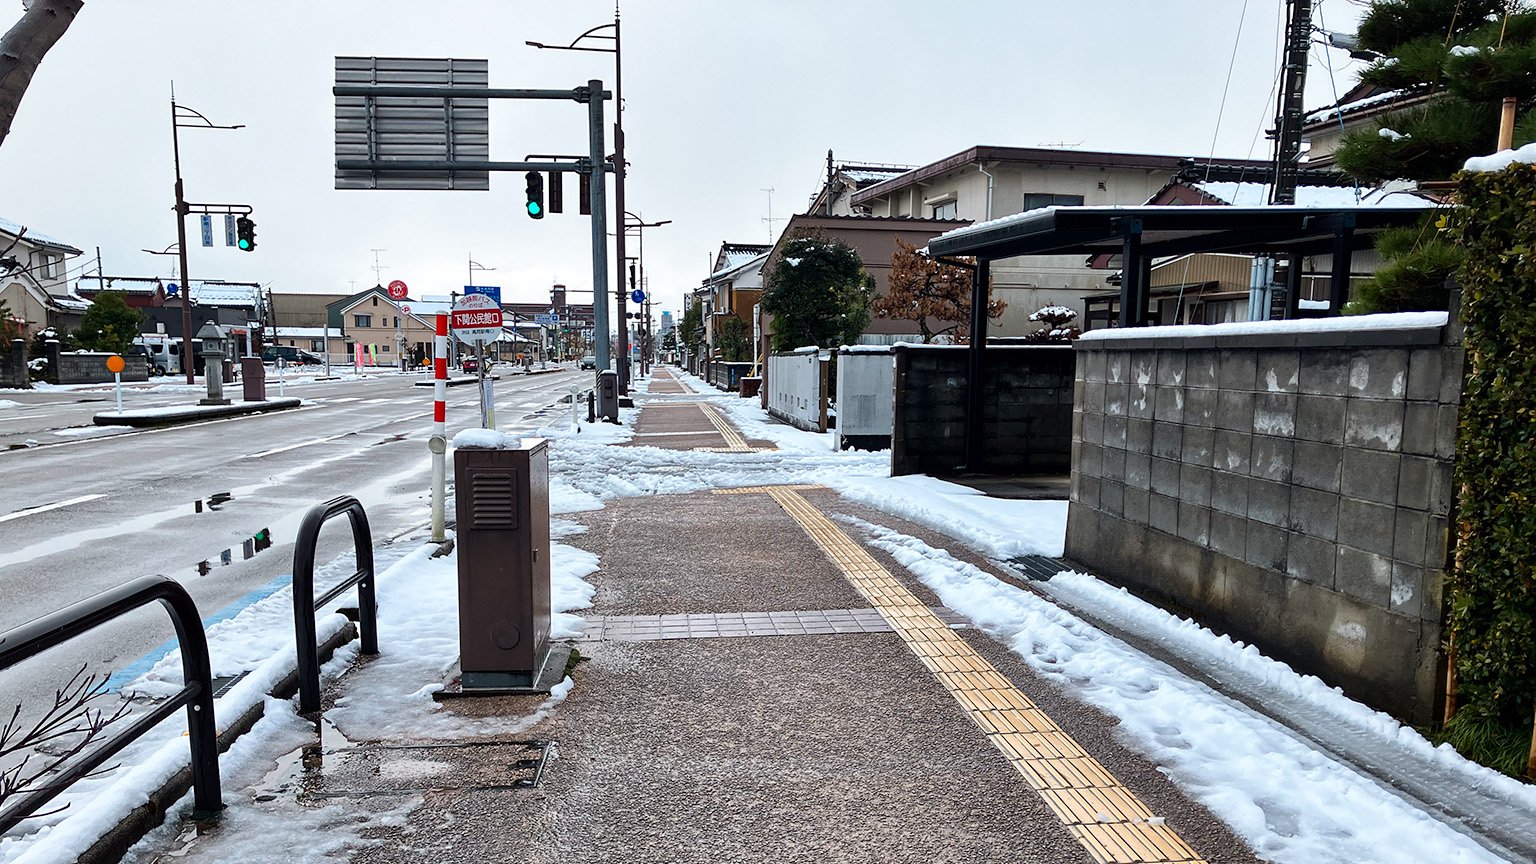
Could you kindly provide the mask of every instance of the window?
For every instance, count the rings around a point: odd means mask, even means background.
[[[957,201],[951,199],[950,201],[939,203],[932,206],[932,218],[937,219],[953,219],[957,218]]]
[[[310,351],[317,352],[321,352],[325,350],[324,340],[320,339],[310,339],[311,347]]]
[[[363,328],[372,327],[372,316],[368,315],[358,314],[354,316],[354,322],[356,327]]]
[[[375,297],[371,298],[371,305],[375,307],[378,305],[378,299],[375,295]]]
[[[381,353],[391,353],[391,347],[389,343],[385,343],[380,346]]]
[[[55,274],[54,266],[55,262],[54,256],[49,255],[45,253],[40,253],[40,275],[44,278],[53,278]]]
[[[1047,193],[1025,193],[1023,211],[1034,210],[1052,206],[1080,206],[1084,204],[1084,195],[1070,195]]]

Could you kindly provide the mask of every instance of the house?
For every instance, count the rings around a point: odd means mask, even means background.
[[[49,327],[64,331],[76,331],[89,302],[70,291],[66,261],[83,254],[82,250],[4,218],[0,218],[0,300],[4,301],[23,338],[30,338],[36,331]]]
[[[1385,89],[1362,81],[1341,96],[1334,104],[1312,111],[1306,115],[1302,131],[1303,141],[1306,145],[1304,167],[1310,169],[1327,169],[1335,166],[1335,155],[1345,135],[1358,131],[1376,129],[1385,115],[1423,105],[1431,98],[1431,92],[1423,89]]]
[[[1052,206],[1091,205],[1141,205],[1160,191],[1191,160],[1181,156],[977,145],[937,161],[858,189],[849,195],[849,204],[878,218],[983,221]],[[1083,295],[1103,290],[1105,274],[1084,268],[1082,259],[1071,255],[1002,260],[992,263],[994,297],[1009,304],[1002,318],[993,321],[989,336],[1019,336],[1037,329],[1028,314],[1046,305],[1060,305],[1084,312]],[[1239,160],[1226,163],[1266,171],[1268,162]]]
[[[855,207],[852,202],[853,193],[878,183],[888,180],[915,169],[918,166],[874,163],[835,163],[833,153],[829,150],[827,156],[827,177],[822,187],[813,197],[805,212],[810,214],[831,215],[870,215],[868,205]]]
[[[835,216],[798,214],[791,217],[775,245],[765,256],[760,268],[759,285],[777,263],[784,245],[788,240],[805,233],[817,233],[846,243],[858,253],[867,274],[873,278],[877,296],[889,293],[889,277],[897,240],[922,248],[931,239],[949,230],[970,224],[965,221],[901,217]],[[893,344],[899,341],[917,341],[921,338],[915,321],[874,317],[860,342],[870,344]],[[772,316],[760,311],[758,326],[761,341],[760,350],[766,356],[768,340],[772,332]]]
[[[183,324],[182,303],[183,292],[179,280],[172,278],[156,277],[83,275],[77,280],[76,293],[89,301],[105,290],[121,293],[127,305],[140,310],[144,317],[140,327],[146,332],[159,332],[174,337],[181,337]],[[261,328],[268,318],[263,289],[259,283],[213,279],[191,281],[190,288],[194,334],[209,319],[226,328],[233,328],[241,334]]]
[[[330,293],[270,292],[268,296],[273,326],[281,328],[325,328],[329,305],[350,295]]]
[[[436,325],[435,316],[440,312],[448,312],[452,306],[451,300],[418,300],[407,298],[396,302],[384,289],[377,287],[330,305],[339,313],[343,341],[343,351],[352,358],[360,345],[363,351],[365,365],[400,366],[403,353],[407,365],[416,366],[432,356]]]
[[[719,334],[716,326],[728,317],[736,317],[751,325],[754,306],[761,295],[762,283],[760,271],[764,256],[772,247],[767,244],[735,243],[722,241],[715,257],[711,272],[692,293],[692,300],[697,300],[701,305],[703,315],[704,345],[711,349],[716,346]]]

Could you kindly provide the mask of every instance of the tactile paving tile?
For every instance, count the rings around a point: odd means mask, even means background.
[[[703,613],[633,616],[607,616],[586,618],[582,635],[573,638],[577,641],[655,641],[676,639],[725,638],[753,636],[822,635],[892,632],[892,628],[877,609],[858,609],[785,611],[781,612]],[[952,610],[940,606],[932,611],[936,618],[953,627],[966,627],[968,622]]]
[[[933,674],[1080,843],[1100,864],[1196,864],[1204,860],[1128,789],[950,627],[797,491],[802,486],[728,490],[737,494],[760,490],[772,496],[804,529]]]

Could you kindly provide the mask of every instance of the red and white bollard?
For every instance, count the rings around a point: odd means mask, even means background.
[[[431,535],[433,542],[444,542],[446,538],[445,517],[446,473],[446,401],[447,383],[448,317],[445,312],[436,315],[436,331],[434,341],[434,379],[433,432],[428,442],[432,456]]]

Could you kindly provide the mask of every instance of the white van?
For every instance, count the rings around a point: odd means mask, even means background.
[[[177,374],[181,372],[181,342],[179,338],[151,334],[141,336],[133,343],[143,347],[153,374],[158,375]],[[200,354],[200,340],[193,340],[193,351]]]

